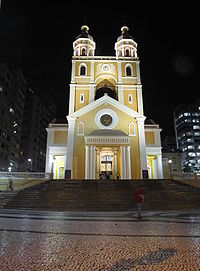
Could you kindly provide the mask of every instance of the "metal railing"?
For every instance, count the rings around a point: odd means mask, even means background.
[[[0,179],[10,179],[14,180],[15,179],[49,179],[50,177],[50,173],[38,172],[1,172],[0,170]]]

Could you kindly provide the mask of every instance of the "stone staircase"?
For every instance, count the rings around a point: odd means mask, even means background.
[[[52,180],[26,189],[17,193],[11,197],[2,205],[0,205],[1,208],[14,209],[27,209],[53,211],[92,211],[126,211],[131,209],[132,205],[132,197],[134,188],[141,185],[145,187],[145,201],[143,209],[146,210],[175,210],[200,209],[200,190],[196,188],[169,180],[131,180],[108,181],[100,182],[96,180]]]
[[[17,191],[0,191],[0,208],[3,208],[10,200],[11,202],[11,199],[17,195]]]

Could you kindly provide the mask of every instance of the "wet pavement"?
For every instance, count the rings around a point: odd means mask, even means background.
[[[25,270],[30,271],[43,271],[47,270],[60,271],[111,271],[134,270],[160,270],[173,271],[183,270],[190,271],[200,270],[200,211],[174,212],[144,212],[142,220],[138,221],[134,212],[87,212],[43,212],[19,210],[0,210],[0,271],[21,271]]]

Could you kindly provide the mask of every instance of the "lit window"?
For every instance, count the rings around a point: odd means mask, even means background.
[[[84,103],[84,94],[82,92],[80,95],[80,103]]]
[[[195,147],[191,145],[187,147],[189,148],[187,149],[195,149]]]
[[[189,151],[188,156],[193,157],[197,156],[196,155],[195,153],[191,152],[190,153]]]
[[[14,110],[11,106],[9,109],[10,114],[11,113],[14,114]]]
[[[128,101],[131,105],[133,101],[132,98],[132,94],[128,94]]]

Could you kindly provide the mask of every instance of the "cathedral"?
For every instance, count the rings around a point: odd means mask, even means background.
[[[52,173],[54,179],[61,179],[65,178],[78,179],[140,179],[144,178],[155,179],[159,179],[163,178],[161,145],[159,125],[144,116],[143,107],[142,87],[140,73],[140,62],[137,53],[137,44],[134,39],[130,34],[127,26],[121,27],[121,34],[118,38],[114,46],[115,52],[115,56],[96,56],[95,53],[96,44],[93,38],[89,33],[89,28],[85,25],[81,27],[81,33],[77,37],[73,43],[73,51],[71,77],[69,99],[69,112],[67,118],[67,123],[50,123],[47,129],[46,172]]]

